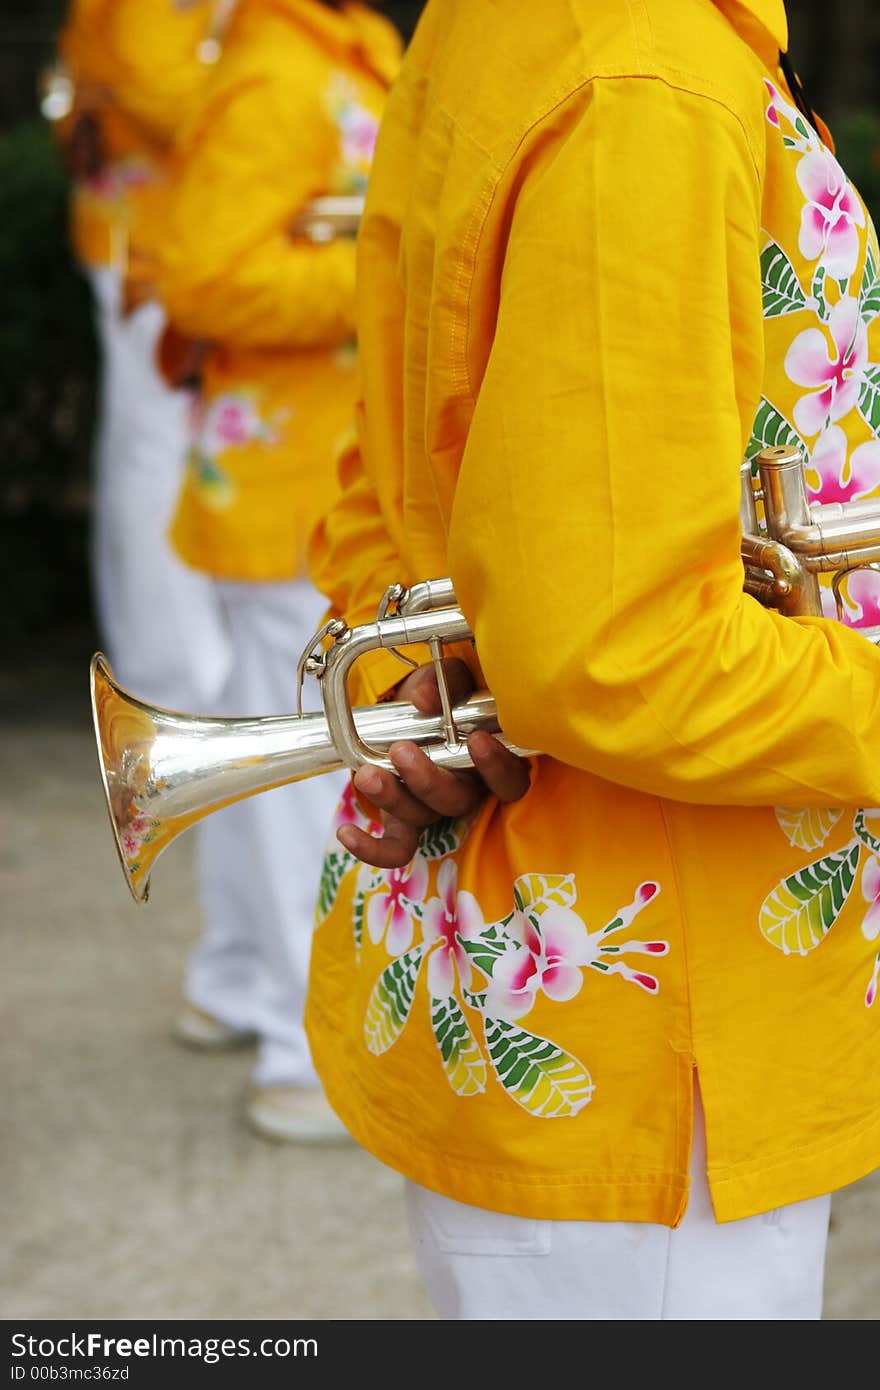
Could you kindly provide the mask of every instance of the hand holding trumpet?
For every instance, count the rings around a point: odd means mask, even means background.
[[[385,832],[378,838],[351,824],[341,826],[336,835],[346,849],[360,859],[381,868],[400,868],[410,861],[417,848],[421,830],[439,818],[467,816],[490,794],[505,803],[519,800],[527,792],[530,782],[529,762],[513,753],[486,730],[475,730],[466,741],[473,770],[452,770],[437,765],[412,741],[399,741],[390,747],[389,756],[397,775],[372,765],[362,766],[353,777],[355,790],[377,810]],[[414,671],[397,687],[395,698],[409,702],[425,715],[440,715],[441,703],[436,673],[431,664]],[[474,689],[474,681],[464,661],[450,657],[442,662],[452,701],[457,705]]]

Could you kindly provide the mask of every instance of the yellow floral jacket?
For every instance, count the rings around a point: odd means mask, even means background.
[[[71,214],[73,247],[80,262],[94,267],[114,264],[125,273],[130,243],[143,237],[143,223],[155,215],[154,208],[176,127],[185,120],[201,92],[213,54],[210,41],[226,8],[221,0],[195,0],[183,6],[174,0],[73,0],[58,46],[61,59],[75,86],[74,114],[91,109],[98,119],[105,159],[99,173],[74,185]]]
[[[433,826],[405,871],[371,871],[331,844],[322,878],[308,1020],[313,1053],[332,1102],[361,1143],[414,1180],[464,1202],[532,1217],[679,1222],[685,1209],[695,1067],[705,1100],[710,1188],[719,1220],[735,1219],[834,1189],[870,1171],[880,1160],[880,954],[880,653],[856,630],[880,609],[880,575],[856,575],[846,596],[847,623],[782,617],[744,594],[738,507],[740,461],[767,445],[799,438],[809,451],[811,495],[830,501],[880,493],[880,259],[869,215],[829,147],[797,109],[777,63],[788,36],[780,0],[546,0],[429,1],[384,121],[360,243],[359,296],[364,387],[359,448],[345,458],[346,490],[314,541],[313,573],[340,612],[362,621],[387,583],[452,574],[506,733],[522,747],[538,747],[529,794],[514,806],[486,803],[472,823]],[[356,698],[371,700],[400,679],[400,666],[384,652],[365,665]],[[364,817],[349,794],[338,817]]]
[[[388,85],[399,63],[400,38],[387,20],[356,4],[334,10],[313,0],[241,0],[203,104],[177,147],[161,233],[155,247],[158,289],[175,330],[212,344],[203,364],[187,472],[171,537],[184,560],[219,577],[246,580],[283,580],[303,570],[307,536],[336,494],[335,458],[355,397],[354,300],[355,246],[351,237],[317,245],[293,231],[304,206],[318,196],[364,192]]]

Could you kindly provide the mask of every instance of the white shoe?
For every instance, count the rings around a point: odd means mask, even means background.
[[[248,1094],[245,1112],[248,1123],[261,1136],[280,1142],[308,1144],[331,1144],[352,1142],[347,1131],[328,1103],[321,1089],[290,1086],[253,1087]]]
[[[215,1016],[184,1000],[174,1022],[173,1035],[176,1040],[186,1046],[200,1050],[217,1051],[232,1049],[248,1045],[255,1041],[255,1034],[251,1031],[234,1028]]]

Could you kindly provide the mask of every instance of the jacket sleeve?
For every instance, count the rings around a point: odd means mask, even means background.
[[[328,616],[343,616],[351,627],[374,619],[379,599],[387,586],[396,582],[409,583],[414,578],[406,573],[400,552],[381,508],[378,494],[366,471],[357,435],[353,430],[351,440],[339,457],[339,474],[342,491],[333,508],[322,519],[312,536],[309,552],[309,573],[317,589],[328,597],[331,607]],[[359,659],[353,668],[348,684],[352,701],[356,706],[376,703],[407,675],[403,664],[385,650],[378,650]],[[362,427],[362,404],[357,409],[358,424]]]
[[[494,344],[478,397],[457,487],[450,534],[450,568],[506,732],[514,741],[611,780],[675,800],[719,804],[880,804],[880,652],[859,634],[829,620],[783,618],[742,593],[738,471],[761,392],[763,342],[759,260],[761,180],[740,120],[719,103],[650,79],[599,79],[560,138],[539,153],[520,190],[512,217]]]
[[[330,170],[329,133],[317,90],[281,64],[237,61],[229,72],[225,56],[205,105],[176,157],[166,204],[161,240],[156,244],[158,291],[175,326],[192,336],[243,346],[313,346],[344,341],[354,334],[355,247],[349,239],[318,246],[290,236],[290,229],[303,205],[326,189]]]

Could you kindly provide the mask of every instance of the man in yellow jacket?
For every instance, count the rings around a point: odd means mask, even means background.
[[[196,369],[198,382],[185,479],[171,534],[182,560],[212,578],[235,655],[228,680],[213,709],[228,715],[289,713],[297,707],[296,659],[320,621],[323,600],[305,576],[306,537],[337,492],[334,461],[355,397],[354,297],[355,249],[351,235],[316,241],[307,210],[316,198],[363,196],[387,88],[399,62],[400,40],[390,23],[360,4],[327,5],[320,0],[241,0],[205,98],[178,143],[160,230],[154,246],[156,285],[169,316],[177,353]],[[178,1029],[185,1040],[214,1044],[256,1034],[259,1047],[246,1112],[253,1127],[270,1137],[301,1141],[332,1139],[343,1132],[320,1091],[302,1021],[316,888],[335,794],[332,780],[319,779],[239,804],[212,818],[200,831],[199,878],[205,930],[191,957]],[[193,352],[180,354],[180,341],[189,338]]]
[[[230,7],[229,0],[74,0],[58,44],[72,109],[59,120],[59,137],[74,179],[71,215],[73,248],[92,285],[102,368],[93,488],[93,577],[99,627],[119,679],[146,698],[165,705],[201,707],[215,696],[228,668],[229,650],[211,587],[181,563],[168,544],[167,526],[180,484],[187,408],[185,393],[169,390],[155,367],[155,349],[164,322],[156,301],[127,305],[123,286],[130,272],[130,249],[151,216],[162,186],[171,140],[198,97],[216,53]]]
[[[313,575],[350,622],[370,618],[385,585],[451,574],[505,732],[518,746],[546,750],[526,770],[484,734],[470,744],[491,796],[403,744],[392,754],[401,779],[364,767],[340,810],[339,846],[327,858],[307,1017],[313,1055],[332,1103],[358,1141],[405,1176],[417,1260],[438,1311],[458,1318],[817,1319],[831,1191],[870,1173],[880,1162],[879,812],[880,772],[880,652],[856,629],[877,622],[880,577],[855,574],[843,596],[846,622],[781,616],[742,591],[740,463],[770,444],[800,443],[813,500],[851,502],[880,494],[880,253],[868,212],[780,59],[789,39],[782,0],[550,0],[538,10],[523,0],[429,0],[387,111],[360,237],[359,314],[364,395],[344,493],[315,539]],[[376,700],[399,682],[399,664],[383,651],[365,660],[355,700]],[[367,817],[382,813],[385,838],[373,839]]]

